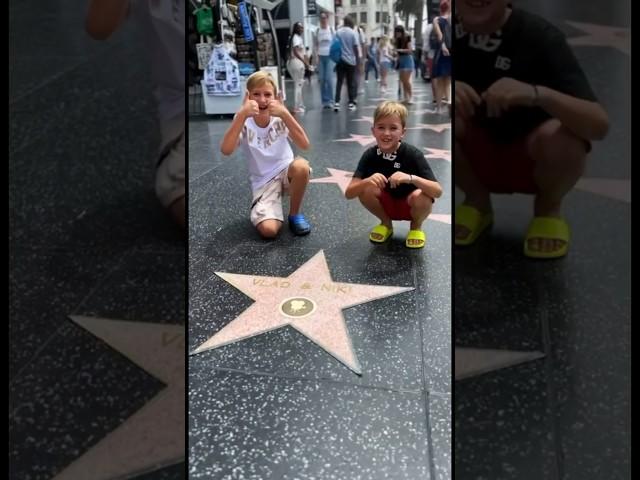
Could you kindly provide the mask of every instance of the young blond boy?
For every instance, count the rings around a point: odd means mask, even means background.
[[[311,169],[308,162],[300,157],[294,158],[289,139],[300,149],[305,150],[311,145],[304,130],[283,104],[277,90],[277,85],[269,73],[258,70],[247,79],[246,87],[247,91],[241,108],[234,118],[222,141],[220,149],[224,155],[231,155],[239,145],[243,146],[249,172],[253,196],[250,217],[253,224],[263,238],[273,238],[277,236],[284,222],[282,202],[282,194],[288,191],[290,198],[290,206],[288,218],[289,227],[295,235],[307,235],[312,228],[300,210],[303,198],[310,176]]]
[[[377,145],[366,150],[361,158],[352,180],[346,190],[345,195],[348,200],[357,197],[366,209],[380,219],[381,223],[372,229],[369,237],[372,242],[383,243],[393,234],[392,220],[410,220],[410,230],[405,242],[407,248],[423,248],[427,238],[422,229],[422,224],[431,212],[433,202],[442,195],[442,190],[422,152],[415,147],[401,141],[406,132],[406,121],[408,114],[406,107],[398,102],[384,101],[374,111],[374,123],[372,129]]]

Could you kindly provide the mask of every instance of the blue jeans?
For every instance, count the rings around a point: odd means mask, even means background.
[[[334,65],[329,56],[319,56],[319,69],[318,74],[320,83],[322,104],[325,105],[332,105],[333,95],[333,65]]]
[[[369,59],[368,58],[366,64],[365,77],[365,81],[368,80],[368,75],[370,70],[374,70],[376,81],[378,78],[378,67],[376,62]]]

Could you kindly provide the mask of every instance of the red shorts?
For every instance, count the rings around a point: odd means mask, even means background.
[[[379,198],[384,210],[392,220],[412,220],[411,213],[411,208],[408,203],[408,197],[396,198],[391,196],[389,192],[383,189]]]
[[[534,174],[535,162],[528,153],[527,144],[527,137],[521,137],[510,143],[496,143],[489,135],[487,131],[471,122],[465,125],[465,136],[462,149],[474,172],[482,184],[488,188],[491,193],[516,193],[535,194],[539,191],[534,180]]]

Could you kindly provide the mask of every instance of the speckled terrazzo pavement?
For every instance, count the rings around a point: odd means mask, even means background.
[[[342,310],[346,327],[362,371],[360,376],[292,327],[285,327],[190,356],[189,361],[189,478],[195,479],[224,478],[323,479],[451,479],[451,225],[451,162],[446,158],[428,159],[445,192],[434,208],[434,219],[426,221],[427,245],[422,251],[409,251],[403,244],[409,225],[397,222],[393,239],[380,247],[368,242],[368,232],[377,222],[357,201],[344,200],[342,181],[334,176],[352,173],[364,149],[363,142],[336,140],[369,137],[371,109],[381,98],[376,83],[370,80],[355,112],[321,110],[318,85],[305,86],[306,113],[299,118],[311,140],[312,149],[301,153],[312,164],[314,182],[308,185],[302,209],[315,229],[306,237],[293,237],[285,225],[276,241],[262,241],[249,222],[250,188],[241,151],[222,158],[218,147],[230,118],[193,118],[189,125],[190,172],[189,297],[189,351],[193,351],[255,303],[216,273],[287,278],[322,250],[333,282],[408,287],[413,290]],[[410,108],[409,128],[405,141],[418,146],[450,151],[450,128],[425,129],[424,124],[448,125],[448,118],[423,112],[430,107],[430,85],[418,80],[419,103]],[[388,98],[396,93],[394,74]]]

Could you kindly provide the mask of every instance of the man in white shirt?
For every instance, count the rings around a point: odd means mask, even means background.
[[[153,79],[155,85],[154,96],[157,102],[161,135],[161,143],[156,168],[155,190],[161,204],[168,209],[172,217],[181,227],[185,228],[185,127],[186,119],[185,100],[185,0],[90,0],[86,20],[85,28],[94,39],[103,40],[109,38],[130,15],[137,20],[141,32],[149,48]]]

